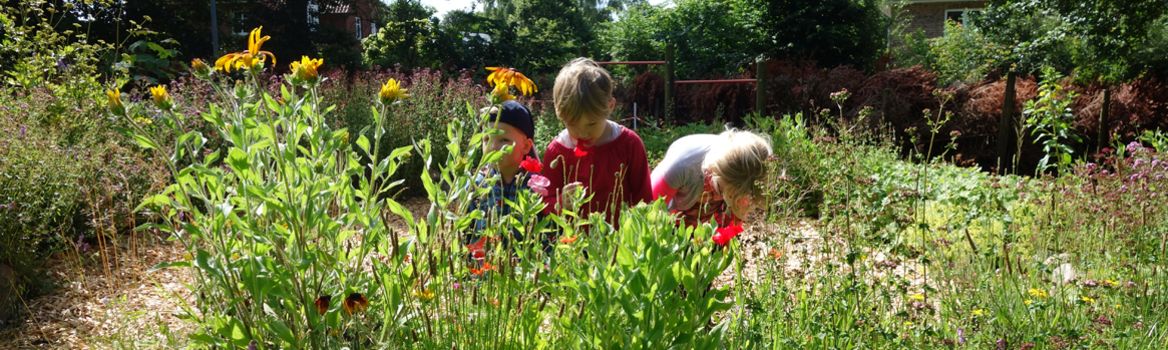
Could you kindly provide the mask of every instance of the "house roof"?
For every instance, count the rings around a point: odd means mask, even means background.
[[[335,3],[327,3],[320,6],[320,14],[345,14],[354,12],[352,7],[349,2],[337,2]]]

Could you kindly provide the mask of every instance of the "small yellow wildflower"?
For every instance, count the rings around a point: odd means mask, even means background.
[[[903,325],[906,327],[910,327],[910,328],[914,326],[914,323],[911,321],[904,321]]]
[[[919,301],[923,301],[925,300],[925,296],[921,293],[914,293],[916,294],[912,294],[910,297],[911,300]]]
[[[106,91],[108,101],[110,110],[116,115],[120,115],[123,114],[125,109],[120,97],[121,96],[120,92],[116,90],[111,89]]]
[[[431,290],[424,288],[418,288],[413,291],[413,295],[420,300],[425,301],[429,301],[435,299],[435,293]]]
[[[1117,287],[1119,285],[1117,281],[1109,279],[1107,279],[1103,281],[1104,286],[1111,288]]]
[[[318,79],[318,69],[323,63],[323,59],[311,59],[307,56],[302,56],[301,60],[290,64],[290,68],[293,78],[301,82],[312,83]]]
[[[1050,296],[1048,294],[1045,290],[1042,289],[1030,288],[1028,292],[1029,295],[1036,298],[1040,299],[1044,299]]]
[[[979,308],[976,308],[972,310],[972,315],[975,317],[980,317],[985,315],[985,311],[984,310]]]
[[[1028,306],[1032,304],[1033,302],[1033,300],[1029,299],[1025,299],[1024,302],[1024,304]]]
[[[1081,296],[1080,300],[1088,304],[1093,304],[1095,301],[1095,299],[1087,296]]]
[[[1114,308],[1117,310],[1121,309],[1123,305],[1118,303],[1114,305]]]
[[[203,77],[209,76],[212,71],[204,60],[196,58],[191,61],[191,66],[192,70],[196,76]]]
[[[250,70],[258,68],[262,69],[264,63],[267,58],[271,58],[273,64],[276,64],[276,58],[271,52],[261,50],[262,44],[272,38],[269,36],[261,36],[262,26],[254,29],[250,32],[247,50],[234,53],[229,53],[216,60],[215,65],[215,69],[229,72],[233,69],[245,69]]]
[[[160,109],[167,110],[171,107],[171,98],[168,93],[164,85],[160,85],[149,88],[151,95],[153,101]]]
[[[391,104],[403,100],[409,96],[407,93],[407,89],[401,88],[400,84],[396,80],[391,78],[380,88],[379,96],[383,104]]]

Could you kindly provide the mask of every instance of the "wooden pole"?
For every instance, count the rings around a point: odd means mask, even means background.
[[[756,58],[756,73],[755,75],[756,79],[755,83],[756,93],[755,110],[761,117],[765,112],[765,70],[764,59],[761,55]]]
[[[673,116],[674,98],[673,100],[675,79],[674,76],[673,47],[671,43],[667,43],[665,50],[665,74],[664,97],[665,119],[667,123],[673,122]]]

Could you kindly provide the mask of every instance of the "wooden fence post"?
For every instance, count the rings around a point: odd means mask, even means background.
[[[674,77],[673,56],[673,51],[674,49],[671,43],[666,43],[665,52],[665,73],[664,96],[665,119],[666,123],[671,123],[673,120],[674,97],[673,99],[675,79]]]
[[[756,97],[755,110],[761,117],[765,112],[765,61],[762,55],[756,57],[756,79],[755,83],[756,87]]]

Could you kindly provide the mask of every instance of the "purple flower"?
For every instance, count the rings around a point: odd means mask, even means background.
[[[965,344],[966,340],[963,328],[958,328],[957,333],[957,340],[958,344],[963,345]]]
[[[91,247],[84,239],[83,235],[79,234],[76,239],[76,246],[79,252],[81,253],[85,253],[89,251]]]
[[[26,134],[26,126],[22,125],[20,128],[20,136],[23,138]]]

